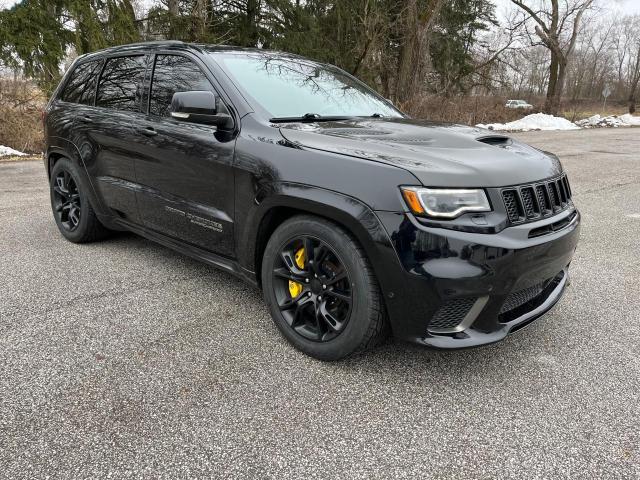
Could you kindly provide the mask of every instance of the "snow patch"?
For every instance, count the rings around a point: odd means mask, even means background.
[[[640,117],[634,116],[630,114],[625,114],[619,117],[624,123],[625,123],[631,126],[640,126]]]
[[[590,117],[576,122],[577,125],[586,128],[612,128],[636,126],[640,126],[640,117],[635,117],[629,114],[626,114],[619,116],[614,115],[603,117],[597,114]]]
[[[487,124],[478,124],[477,127],[491,130],[502,131],[519,131],[542,130],[576,130],[581,128],[565,118],[557,117],[542,113],[535,113],[515,121],[504,124],[499,123]]]
[[[0,145],[0,157],[5,156],[24,156],[28,154],[12,149],[12,148]]]

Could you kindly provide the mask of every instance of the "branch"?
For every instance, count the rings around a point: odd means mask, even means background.
[[[549,29],[547,26],[538,15],[537,13],[533,11],[530,7],[526,5],[520,0],[511,0],[514,4],[527,12],[538,24],[546,34],[550,33]]]

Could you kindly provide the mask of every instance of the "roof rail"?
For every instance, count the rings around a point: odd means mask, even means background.
[[[157,41],[149,41],[132,43],[113,46],[105,48],[84,54],[78,58],[87,57],[107,52],[112,52],[120,50],[127,50],[131,48],[150,46],[159,46],[186,45],[186,43],[182,41],[176,40],[159,40]]]

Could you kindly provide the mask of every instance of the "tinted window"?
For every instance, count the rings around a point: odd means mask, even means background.
[[[93,105],[95,89],[102,63],[101,61],[93,61],[78,65],[71,74],[62,94],[61,99],[67,102],[78,103],[88,105]]]
[[[169,116],[169,108],[171,103],[172,97],[175,92],[193,91],[201,91],[203,90],[214,91],[209,81],[199,67],[186,57],[171,55],[157,55],[153,77],[150,101],[150,113],[159,116]]]
[[[127,111],[138,111],[141,97],[143,80],[145,69],[145,56],[136,56],[134,57],[120,57],[108,59],[102,74],[98,88],[96,104],[98,106]]]

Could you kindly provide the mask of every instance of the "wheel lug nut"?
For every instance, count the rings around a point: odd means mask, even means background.
[[[311,291],[310,293],[309,291],[308,296],[311,297],[312,295]]]
[[[323,284],[322,287],[324,289],[328,288],[326,286],[326,285]]]
[[[309,279],[307,279],[309,278],[305,279],[305,283],[309,283]]]
[[[317,274],[314,274],[314,277],[317,278],[318,278]]]
[[[320,296],[318,296],[318,300],[322,300],[322,297]]]

